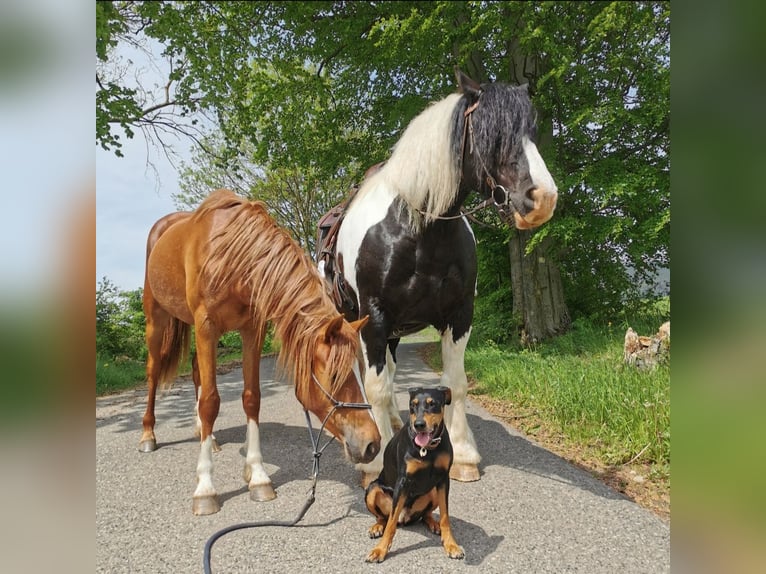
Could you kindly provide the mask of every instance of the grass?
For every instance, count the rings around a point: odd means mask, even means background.
[[[664,364],[652,371],[641,371],[623,364],[623,341],[627,325],[598,327],[587,321],[580,321],[565,335],[531,348],[501,346],[488,342],[471,342],[466,352],[465,364],[472,398],[549,449],[597,474],[617,489],[633,497],[647,496],[653,499],[647,506],[662,516],[669,517],[670,444],[670,393],[669,366]],[[425,359],[438,371],[441,365],[439,345],[432,345]],[[655,334],[661,322],[656,322],[651,328],[641,321],[632,326],[641,334]]]
[[[96,360],[96,395],[99,396],[133,388],[145,381],[145,362],[126,358],[116,358],[97,355]]]
[[[135,388],[146,382],[146,360],[138,360],[125,357],[115,358],[97,354],[96,363],[96,396],[101,396]],[[217,367],[239,363],[242,359],[241,344],[238,333],[227,333],[228,338],[222,338],[222,344],[218,347]],[[280,344],[270,336],[267,336],[262,353],[264,355],[277,352]],[[188,358],[183,364],[179,365],[178,376],[191,374],[191,362]]]

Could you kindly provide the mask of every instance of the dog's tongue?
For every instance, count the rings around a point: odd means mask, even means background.
[[[415,437],[414,440],[417,445],[423,447],[427,446],[431,440],[431,433],[425,432],[418,432]]]

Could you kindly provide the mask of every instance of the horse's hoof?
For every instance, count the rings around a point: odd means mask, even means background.
[[[450,471],[450,478],[462,482],[467,482],[478,481],[480,478],[480,473],[476,464],[453,464]]]
[[[250,487],[250,499],[257,502],[266,502],[275,499],[277,495],[272,485],[270,484],[264,484],[262,485],[257,485],[253,487]]]
[[[219,452],[222,450],[217,441],[213,436],[212,443],[212,451],[215,453]]]
[[[151,452],[155,451],[157,448],[157,444],[155,439],[148,439],[146,440],[142,440],[139,445],[139,451],[144,453]]]
[[[197,497],[193,498],[193,514],[198,516],[203,515],[208,515],[216,513],[220,510],[220,506],[215,496],[204,496],[202,497]]]

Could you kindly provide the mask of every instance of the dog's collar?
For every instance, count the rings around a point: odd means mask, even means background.
[[[425,457],[429,450],[433,450],[441,443],[444,430],[445,426],[443,421],[441,422],[439,431],[438,435],[431,439],[431,441],[425,446],[421,447],[414,443],[414,438],[417,433],[415,432],[411,425],[408,425],[408,433],[413,444],[415,446],[419,448],[419,453],[421,457]]]

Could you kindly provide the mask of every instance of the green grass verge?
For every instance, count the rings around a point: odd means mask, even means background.
[[[124,358],[116,358],[97,355],[96,360],[96,395],[99,396],[133,388],[140,384],[146,380],[145,371],[145,362],[141,361]]]
[[[666,364],[652,371],[640,371],[623,364],[624,329],[600,328],[585,322],[577,322],[569,333],[530,349],[503,347],[488,342],[469,344],[465,361],[466,371],[472,383],[471,394],[488,396],[508,403],[519,420],[533,420],[523,429],[534,434],[538,426],[543,425],[547,431],[562,436],[573,445],[597,456],[606,465],[618,465],[633,461],[652,464],[652,472],[664,478],[669,478],[670,448],[670,393],[669,368]],[[641,334],[655,333],[659,323],[649,330]]]

